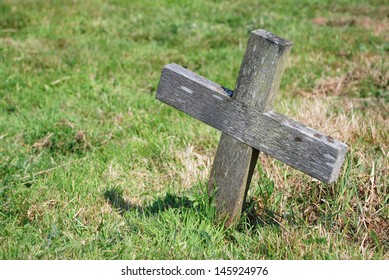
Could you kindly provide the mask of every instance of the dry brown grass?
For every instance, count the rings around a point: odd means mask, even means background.
[[[368,98],[348,97],[352,91],[357,91],[361,86],[362,80],[370,76],[378,88],[388,91],[388,72],[383,72],[377,65],[383,62],[380,56],[362,56],[356,61],[350,62],[351,70],[344,76],[320,80],[312,91],[303,94],[304,98],[299,99],[296,105],[297,109],[289,106],[282,106],[283,113],[292,116],[301,122],[326,134],[345,142],[349,145],[348,157],[353,165],[349,176],[350,180],[345,187],[347,192],[351,192],[354,185],[356,189],[356,194],[352,195],[343,215],[338,215],[332,231],[346,232],[346,237],[360,244],[360,251],[365,258],[371,258],[377,242],[383,243],[387,251],[386,257],[389,258],[389,227],[388,206],[385,201],[388,194],[389,138],[389,105],[384,98]],[[284,191],[290,186],[297,192],[308,193],[311,185],[307,176],[300,174],[288,167],[281,167],[274,161],[264,158],[261,163],[268,177],[274,180],[278,189]],[[319,205],[312,204],[305,209],[309,221],[314,224],[321,211]],[[351,219],[354,214],[359,222],[352,226],[348,225],[345,216]],[[292,175],[285,180],[285,173]],[[322,185],[320,182],[315,187]]]
[[[299,92],[306,96],[320,96],[324,95],[329,96],[337,96],[341,95],[346,96],[353,96],[351,97],[359,96],[361,86],[364,82],[370,84],[371,88],[380,89],[388,94],[389,86],[389,60],[382,59],[382,56],[377,55],[373,55],[366,53],[368,54],[359,54],[358,56],[354,57],[352,61],[348,61],[344,67],[347,69],[347,73],[334,77],[325,77],[317,82],[313,91],[305,93],[303,91]]]
[[[353,165],[346,185],[342,186],[339,179],[337,184],[325,185],[309,177],[264,155],[260,156],[260,164],[266,176],[275,182],[276,191],[282,192],[284,201],[295,199],[302,194],[306,200],[305,205],[301,210],[309,223],[314,226],[325,213],[323,209],[331,209],[331,205],[327,205],[325,200],[316,200],[309,197],[313,188],[319,188],[322,195],[330,194],[335,200],[339,200],[339,205],[344,213],[335,217],[334,226],[325,234],[329,235],[337,233],[360,244],[361,254],[366,258],[371,258],[377,242],[382,242],[387,250],[386,257],[389,258],[389,227],[388,206],[385,202],[385,198],[388,194],[389,158],[389,122],[386,116],[388,104],[374,104],[379,101],[370,100],[369,105],[357,99],[343,99],[323,97],[300,100],[297,110],[284,108],[284,112],[288,115],[293,115],[297,120],[345,142],[349,145],[348,157]],[[353,216],[359,222],[350,226],[348,219],[353,220]],[[287,209],[281,204],[280,215]],[[261,180],[256,173],[253,180]],[[355,188],[355,194],[351,194]],[[344,191],[339,190],[344,187]],[[372,236],[377,236],[375,240]]]
[[[380,12],[381,16],[373,15],[375,16],[359,15],[333,15],[327,18],[325,17],[318,17],[313,19],[312,22],[313,24],[321,26],[340,27],[354,26],[359,27],[373,33],[374,35],[383,37],[387,41],[389,37],[388,29],[389,23],[389,18],[384,14],[387,14],[387,9],[382,8]]]

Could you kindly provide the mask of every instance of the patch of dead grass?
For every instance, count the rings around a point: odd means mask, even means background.
[[[176,185],[181,189],[187,189],[191,187],[199,181],[203,181],[207,179],[209,175],[210,165],[211,163],[210,156],[201,152],[199,148],[189,143],[183,150],[174,150],[173,146],[170,145],[169,152],[172,156],[172,160],[168,162],[163,162],[155,163],[160,171],[160,174],[156,177],[153,173],[146,170],[141,170],[137,169],[130,172],[132,178],[136,177],[139,181],[140,187],[144,189],[149,189],[149,186],[154,186],[151,188],[155,191],[160,190],[161,186]]]
[[[389,21],[388,17],[382,17],[360,16],[348,16],[344,15],[342,16],[331,16],[327,18],[325,17],[318,17],[313,19],[312,23],[319,26],[341,27],[350,26],[354,26],[366,29],[367,31],[372,32],[376,36],[383,37],[386,41],[389,37],[387,30],[388,25],[389,27]]]
[[[71,122],[65,123],[60,120],[60,127],[66,126],[68,128],[72,128],[72,130],[62,129],[57,130],[53,132],[48,133],[43,137],[35,141],[31,146],[35,151],[40,152],[46,150],[53,152],[57,152],[65,154],[67,153],[84,152],[89,151],[92,147],[92,143],[87,139],[89,138],[86,132],[80,129],[74,131],[74,127]]]
[[[345,68],[348,69],[346,73],[339,76],[331,77],[325,77],[317,81],[314,89],[309,91],[300,90],[299,93],[305,97],[320,96],[359,96],[363,83],[369,82],[371,88],[375,88],[387,93],[389,90],[389,61],[384,59],[380,56],[367,53],[365,54],[360,54],[351,61],[346,62]]]
[[[186,189],[192,187],[195,183],[199,181],[203,181],[207,180],[209,176],[209,172],[211,164],[211,158],[206,154],[202,154],[199,147],[189,144],[184,151],[180,151],[175,155],[181,163],[183,167],[182,172],[180,172],[180,177],[181,185]]]
[[[42,217],[46,214],[54,210],[55,208],[63,206],[63,202],[54,199],[50,199],[43,203],[39,204],[31,204],[26,213],[25,216],[30,222],[37,221],[41,221]]]
[[[44,137],[35,142],[32,146],[35,150],[39,152],[40,151],[46,148],[50,147],[51,144],[50,139],[53,135],[53,133],[49,133]]]
[[[388,146],[389,142],[389,122],[387,115],[389,104],[376,99],[338,98],[321,97],[317,98],[303,99],[296,110],[290,107],[284,107],[284,114],[293,115],[295,119],[328,135],[345,142],[349,145],[348,157],[350,157],[353,165],[349,177],[348,188],[356,184],[357,194],[353,196],[345,209],[345,213],[336,216],[334,230],[341,231],[347,228],[344,221],[345,217],[351,217],[358,214],[358,222],[355,226],[354,233],[348,232],[348,236],[361,244],[361,252],[366,257],[372,254],[371,250],[376,244],[370,233],[373,230],[380,242],[388,244],[389,221],[385,216],[385,198],[388,194],[387,180],[388,176],[389,156]],[[288,185],[293,186],[293,193],[287,193],[286,196],[294,196],[297,192],[309,193],[310,179],[306,176],[286,166],[279,168],[277,162],[267,158],[260,160],[266,175],[275,181],[277,190],[288,190]],[[314,202],[305,209],[309,221],[314,223],[322,213],[318,210],[322,210],[319,200],[317,206]],[[331,190],[332,186],[324,186],[327,192]],[[286,180],[282,174],[290,174]]]
[[[212,156],[213,151],[209,151],[192,144],[189,144],[183,149],[174,150],[172,145],[167,149],[171,159],[167,161],[151,161],[148,158],[140,159],[140,163],[133,164],[132,170],[128,171],[122,165],[115,161],[110,163],[103,175],[110,183],[116,186],[123,186],[123,191],[122,196],[120,197],[123,208],[129,209],[135,207],[140,207],[156,193],[162,192],[170,187],[175,186],[181,191],[191,188],[197,183],[206,181],[209,175]],[[151,170],[158,169],[157,173]]]

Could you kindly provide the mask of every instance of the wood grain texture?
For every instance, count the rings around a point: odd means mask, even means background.
[[[259,151],[236,139],[224,133],[222,133],[218,146],[211,172],[211,174],[208,186],[208,191],[210,195],[214,195],[214,200],[219,214],[223,219],[227,213],[228,216],[226,224],[229,226],[238,220],[242,209],[255,167],[258,157]]]
[[[260,111],[265,111],[270,108],[277,93],[286,59],[290,51],[291,43],[276,36],[264,30],[254,30],[250,35],[235,88],[232,98],[238,100],[249,107],[255,107]],[[239,218],[257,161],[259,153],[259,151],[231,137],[224,133],[222,133],[213,164],[208,188],[211,195],[216,187],[215,203],[221,216],[228,214],[228,219],[227,224],[229,225]]]
[[[169,64],[163,68],[156,98],[213,127],[254,148],[274,157],[295,168],[315,178],[327,183],[333,182],[338,176],[347,149],[346,145],[313,129],[307,127],[287,117],[272,111],[264,113],[255,108],[229,97],[225,90],[221,86],[198,75],[176,64]]]
[[[268,31],[262,30],[256,30],[251,32],[244,57],[241,66],[234,92],[233,98],[240,101],[248,107],[254,107],[258,110],[263,112],[271,110],[272,105],[279,88],[286,61],[292,47],[292,43],[274,35]]]

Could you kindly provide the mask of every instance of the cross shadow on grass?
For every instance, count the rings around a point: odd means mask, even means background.
[[[160,197],[158,198],[152,203],[146,207],[145,212],[149,214],[156,214],[160,212],[162,212],[168,209],[184,209],[195,208],[194,203],[194,202],[187,197],[185,196],[179,196],[168,193],[164,197]]]
[[[122,214],[123,213],[130,210],[134,209],[137,210],[141,210],[140,206],[135,204],[128,201],[123,198],[123,193],[122,191],[115,188],[113,188],[108,190],[104,192],[104,197],[112,207]]]
[[[271,210],[266,208],[262,208],[258,207],[258,203],[254,200],[250,198],[245,204],[244,208],[242,212],[242,221],[240,225],[245,224],[254,229],[258,226],[263,227],[271,226],[274,227],[280,227],[281,223],[284,218],[279,214]]]
[[[165,196],[156,198],[154,201],[144,206],[130,202],[124,198],[122,190],[115,188],[107,190],[104,194],[105,199],[112,205],[112,207],[122,215],[129,211],[136,211],[147,216],[156,215],[170,209],[178,209],[180,212],[186,209],[194,209],[197,211],[202,211],[207,212],[206,208],[211,204],[210,199],[204,199],[204,194],[198,194],[195,198],[186,196],[180,196],[169,193],[165,194]],[[241,230],[249,228],[254,229],[258,227],[282,227],[281,223],[285,218],[275,212],[265,208],[259,208],[257,201],[250,199],[245,203],[240,222],[234,227],[238,230],[241,229]]]
[[[194,202],[186,196],[179,196],[169,193],[168,193],[163,197],[158,197],[156,200],[144,207],[137,204],[132,203],[128,201],[123,197],[123,193],[119,190],[114,188],[113,189],[107,190],[104,194],[105,199],[120,213],[122,214],[127,211],[135,210],[148,215],[155,215],[161,212],[163,212],[169,209],[180,209],[197,208],[197,205],[194,205]]]

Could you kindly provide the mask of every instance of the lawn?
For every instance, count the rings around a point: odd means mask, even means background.
[[[75,1],[32,1],[2,0],[0,4],[0,259],[389,259],[389,190],[388,186],[389,104],[389,32],[389,7],[385,1],[293,1],[289,0],[193,1],[111,0]],[[234,88],[250,31],[261,28],[294,42],[275,105],[276,110],[348,144],[349,148],[339,179],[328,186],[263,154],[258,162],[241,221],[235,227],[227,228],[216,217],[214,207],[206,195],[206,187],[220,132],[156,100],[155,95],[162,68],[166,63],[177,63],[228,88]]]

